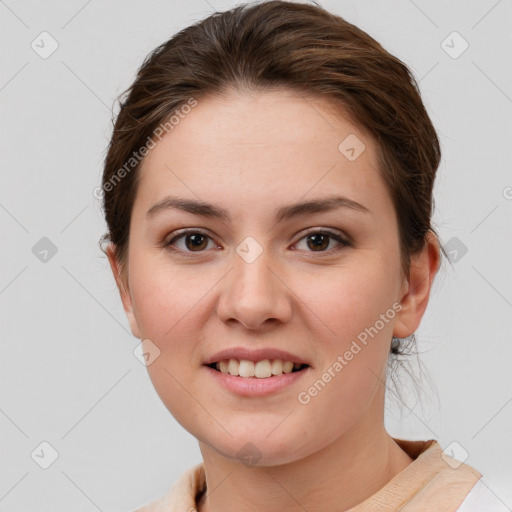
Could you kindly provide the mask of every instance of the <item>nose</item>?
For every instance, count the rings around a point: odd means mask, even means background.
[[[288,323],[292,313],[292,293],[286,282],[284,272],[279,270],[279,266],[274,264],[264,251],[255,261],[249,262],[237,254],[234,257],[234,266],[223,281],[223,286],[216,313],[223,322],[232,323],[238,322],[248,329],[253,330],[260,330],[275,327],[277,323]]]

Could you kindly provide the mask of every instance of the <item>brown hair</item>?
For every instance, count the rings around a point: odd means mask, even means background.
[[[441,157],[439,140],[420,97],[418,85],[406,65],[358,27],[316,5],[274,0],[255,4],[242,4],[226,12],[216,13],[182,30],[149,54],[138,71],[135,81],[124,93],[105,160],[102,184],[104,209],[108,230],[100,242],[109,241],[114,244],[121,274],[126,270],[130,220],[136,192],[141,158],[134,158],[151,141],[161,125],[169,121],[181,108],[202,97],[220,95],[229,89],[258,91],[278,87],[285,87],[309,96],[323,98],[340,107],[360,126],[372,135],[377,143],[379,167],[394,204],[398,219],[402,268],[405,275],[409,274],[410,256],[423,249],[429,229],[438,236],[430,224],[434,206],[432,194],[435,176]]]

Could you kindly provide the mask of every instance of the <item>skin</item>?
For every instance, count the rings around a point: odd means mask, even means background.
[[[147,368],[157,393],[178,422],[198,440],[204,462],[208,491],[198,503],[199,512],[255,510],[274,511],[345,510],[367,499],[413,461],[384,429],[384,395],[388,356],[392,336],[405,337],[417,330],[427,305],[431,286],[439,265],[439,243],[432,233],[423,251],[412,257],[410,276],[401,274],[397,217],[378,169],[375,143],[371,137],[323,99],[307,99],[286,89],[254,93],[229,92],[222,97],[204,99],[152,149],[143,162],[140,182],[132,213],[126,274],[122,273],[112,244],[107,253],[134,337],[152,340],[161,353]],[[281,348],[305,358],[311,366],[309,375],[271,396],[242,398],[218,386],[202,363],[218,350],[237,346]],[[324,388],[305,405],[297,400],[298,393],[308,389],[343,354],[362,331],[374,323],[396,303],[401,309]],[[294,218],[275,224],[274,209],[292,203],[325,197],[334,193],[351,198],[370,209],[368,214],[346,208]],[[169,209],[147,219],[146,210],[169,194],[206,201],[229,210],[232,223]],[[304,232],[309,228],[331,228],[354,243],[347,247],[328,237],[318,250]],[[352,162],[338,150],[339,144],[352,133],[365,143],[365,150]],[[174,241],[175,252],[165,246],[181,228],[198,228],[208,235],[198,251],[187,236]],[[235,250],[249,235],[261,245],[262,255],[248,264]],[[247,466],[236,454],[248,441],[256,447],[261,458]]]

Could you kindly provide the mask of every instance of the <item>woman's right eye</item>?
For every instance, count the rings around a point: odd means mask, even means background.
[[[200,231],[194,230],[187,230],[172,238],[166,245],[168,247],[173,250],[186,253],[187,252],[202,252],[205,247],[205,241],[209,239],[213,244],[213,240],[206,234]],[[183,239],[184,247],[176,249],[174,246],[176,241]]]

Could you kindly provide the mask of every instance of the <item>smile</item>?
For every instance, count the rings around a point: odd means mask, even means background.
[[[308,367],[307,364],[296,363],[279,359],[265,359],[257,362],[241,359],[227,359],[206,365],[222,373],[245,378],[250,378],[252,377],[262,379],[269,378],[280,375],[298,372]]]

